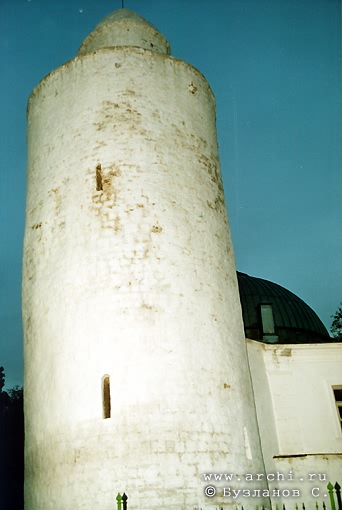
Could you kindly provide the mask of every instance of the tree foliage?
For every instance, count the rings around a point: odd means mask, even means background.
[[[333,319],[331,327],[331,331],[332,335],[335,339],[342,340],[342,303],[340,303],[340,305],[336,312],[332,317]]]
[[[24,457],[24,423],[23,400],[23,388],[17,386],[7,391],[3,390],[5,383],[5,373],[3,367],[0,367],[0,506],[1,510],[21,510],[23,506]]]
[[[0,366],[0,393],[1,393],[3,388],[5,384],[5,378],[4,367],[2,366]]]

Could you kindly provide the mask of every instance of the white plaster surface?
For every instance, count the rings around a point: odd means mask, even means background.
[[[296,488],[301,490],[301,501],[327,501],[326,483],[342,482],[342,433],[336,409],[332,386],[342,385],[342,343],[273,345],[247,340],[247,344],[265,466],[268,473],[293,473],[293,481],[284,481],[270,485],[289,489]],[[310,480],[309,474],[326,475],[326,479],[319,480],[318,476]],[[273,498],[273,504],[287,502]],[[319,491],[315,491],[313,497],[311,489],[319,487]]]
[[[28,120],[28,186],[24,257],[23,310],[25,337],[25,391],[26,441],[25,510],[113,510],[117,491],[126,491],[130,498],[130,509],[190,508],[232,503],[219,497],[209,500],[204,497],[202,472],[264,472],[244,337],[234,261],[225,208],[216,141],[214,97],[204,77],[192,67],[179,60],[147,50],[126,47],[100,50],[71,60],[40,83],[30,98]],[[103,420],[101,385],[103,374],[110,374],[112,418]],[[102,190],[96,190],[96,168],[101,175]]]

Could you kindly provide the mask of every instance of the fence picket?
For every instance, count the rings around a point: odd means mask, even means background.
[[[123,492],[122,498],[123,506],[123,510],[127,510],[127,500],[128,498],[126,494],[124,493]]]
[[[117,510],[121,510],[121,506],[122,498],[120,493],[118,493],[116,497],[117,505]]]
[[[339,483],[337,482],[336,482],[334,487],[335,487],[337,503],[338,505],[338,510],[342,510],[341,492],[341,487]]]
[[[334,489],[333,485],[329,482],[327,486],[329,494],[331,509],[332,510],[336,510],[334,495]]]

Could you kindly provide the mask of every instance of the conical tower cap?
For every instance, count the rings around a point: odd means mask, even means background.
[[[167,54],[171,53],[170,45],[163,35],[150,23],[142,17],[127,9],[120,9],[105,17],[85,39],[78,52],[79,55],[95,51],[101,48],[115,47],[120,46],[128,46],[139,47],[159,53]]]

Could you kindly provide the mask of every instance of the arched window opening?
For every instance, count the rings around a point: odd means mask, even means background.
[[[110,377],[107,375],[103,377],[102,391],[103,403],[103,418],[106,419],[111,417],[111,407],[110,386]]]

